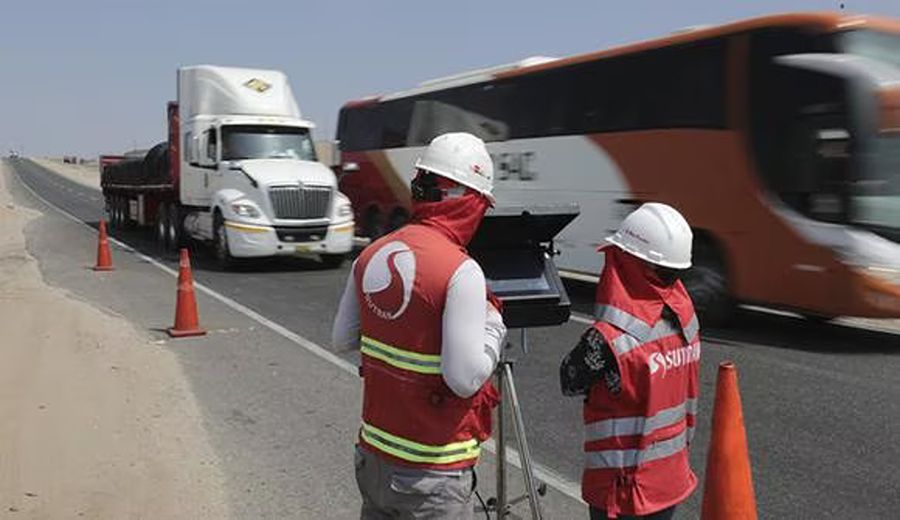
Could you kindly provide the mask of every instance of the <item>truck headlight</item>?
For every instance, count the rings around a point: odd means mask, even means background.
[[[231,209],[236,215],[249,218],[256,218],[260,216],[260,213],[255,206],[247,203],[239,203],[241,202],[231,204]]]
[[[350,204],[343,204],[338,207],[337,213],[338,217],[347,217],[351,216],[352,212],[352,208]]]

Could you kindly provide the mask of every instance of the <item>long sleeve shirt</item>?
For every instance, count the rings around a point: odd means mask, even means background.
[[[442,323],[441,372],[443,380],[454,393],[464,398],[474,395],[491,375],[495,369],[506,334],[506,330],[499,312],[487,302],[485,277],[480,267],[474,260],[468,259],[460,265],[449,280]],[[354,272],[357,266],[353,263],[332,329],[332,345],[341,349],[360,348],[360,304],[358,300]]]

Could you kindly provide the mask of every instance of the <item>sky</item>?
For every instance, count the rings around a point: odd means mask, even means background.
[[[14,148],[31,156],[77,155],[84,157],[148,147],[165,139],[165,102],[175,98],[176,68],[183,65],[207,64],[280,69],[287,74],[304,116],[316,122],[315,139],[333,139],[339,107],[346,101],[367,95],[405,90],[425,80],[538,55],[561,57],[660,36],[691,26],[725,22],[758,15],[798,11],[840,10],[841,2],[817,0],[669,0],[581,1],[433,0],[307,1],[258,0],[254,1],[15,0],[0,2],[0,153]],[[900,17],[900,0],[844,1],[846,11]]]

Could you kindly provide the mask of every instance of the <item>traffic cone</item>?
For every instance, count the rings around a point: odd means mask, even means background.
[[[723,362],[719,367],[712,423],[712,432],[707,459],[701,520],[757,520],[757,513],[751,473],[751,468],[735,365],[731,362]]]
[[[114,270],[112,263],[110,250],[109,246],[105,220],[101,220],[99,224],[99,232],[96,264],[92,269],[96,271],[109,271]]]
[[[181,337],[205,335],[206,331],[199,326],[199,322],[188,250],[183,247],[180,251],[180,259],[175,320],[174,326],[166,330],[171,337]]]

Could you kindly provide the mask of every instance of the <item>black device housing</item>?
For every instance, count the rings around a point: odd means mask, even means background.
[[[577,204],[565,205],[525,206],[507,206],[494,208],[485,217],[468,247],[469,253],[480,265],[485,274],[488,287],[503,303],[504,322],[508,328],[526,328],[559,325],[569,320],[571,303],[553,260],[556,253],[553,248],[553,238],[580,213]]]

